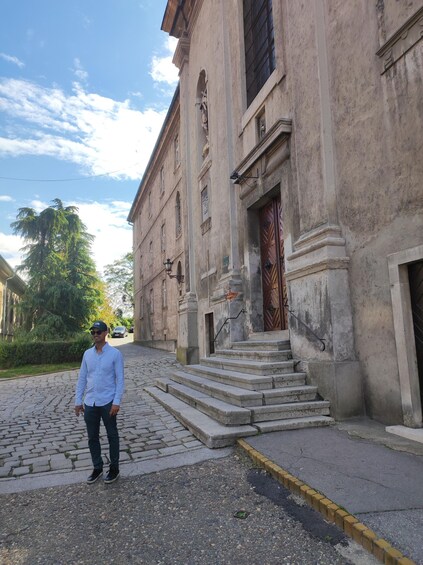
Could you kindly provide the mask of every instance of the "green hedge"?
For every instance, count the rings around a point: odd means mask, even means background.
[[[82,358],[83,353],[92,345],[92,341],[89,335],[82,335],[79,337],[65,341],[36,342],[24,341],[16,341],[10,342],[4,341],[0,342],[0,368],[4,369],[26,365],[53,364],[69,362],[80,362]]]

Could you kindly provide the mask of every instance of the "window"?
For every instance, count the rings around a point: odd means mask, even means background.
[[[149,265],[150,269],[152,268],[153,264],[153,243],[154,242],[150,241],[149,246]]]
[[[162,166],[160,170],[160,193],[161,195],[164,193],[165,189],[165,181],[164,166]]]
[[[165,278],[162,282],[162,307],[163,309],[167,308],[167,291],[166,280]]]
[[[275,68],[275,51],[273,21],[272,10],[272,0],[243,0],[244,28],[245,54],[247,106],[249,106],[269,77]]]
[[[180,162],[180,154],[179,141],[179,137],[177,134],[174,139],[174,167],[175,169],[179,166]]]
[[[149,191],[148,196],[148,214],[150,218],[152,215],[152,204],[151,191]]]
[[[160,238],[161,244],[161,252],[164,253],[165,253],[166,247],[166,241],[165,224],[163,223],[161,227],[161,234]]]
[[[175,208],[175,217],[176,233],[176,237],[180,236],[182,232],[181,215],[181,203],[180,194],[178,191],[176,195]]]
[[[154,312],[154,292],[152,287],[150,290],[150,314],[153,314]]]
[[[208,188],[206,185],[201,192],[201,206],[202,218],[202,222],[206,221],[209,216],[209,203]]]

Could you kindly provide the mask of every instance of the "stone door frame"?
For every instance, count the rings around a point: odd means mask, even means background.
[[[420,400],[420,388],[412,313],[408,269],[409,264],[423,259],[423,245],[415,247],[388,255],[388,264],[393,314],[393,321],[397,353],[401,400],[403,413],[403,425],[413,428],[422,428],[422,404]]]

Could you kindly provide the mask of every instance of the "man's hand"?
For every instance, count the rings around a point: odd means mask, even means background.
[[[119,405],[112,404],[111,408],[109,413],[111,417],[116,416],[119,411],[120,407]]]
[[[84,413],[84,409],[83,405],[76,405],[74,408],[76,416],[80,416],[79,415]]]

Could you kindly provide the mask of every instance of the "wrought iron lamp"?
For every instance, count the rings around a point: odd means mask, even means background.
[[[175,274],[172,274],[172,271],[173,261],[169,259],[171,258],[167,258],[165,262],[163,264],[165,268],[166,275],[170,278],[176,278],[179,284],[184,282],[184,276],[179,273]]]
[[[258,172],[257,170],[257,176],[246,176],[242,174],[240,174],[236,171],[233,171],[230,176],[230,180],[232,180],[234,184],[238,184],[242,182],[245,179],[259,179]]]

